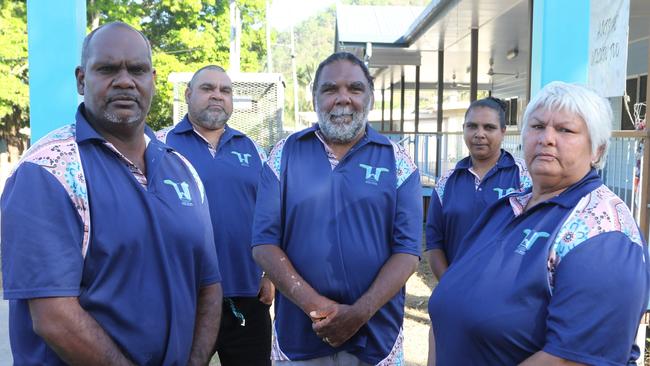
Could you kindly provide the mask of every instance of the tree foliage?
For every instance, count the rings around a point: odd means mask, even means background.
[[[0,0],[0,84],[3,88],[0,92],[0,138],[7,140],[14,145],[23,145],[18,135],[18,130],[27,124],[29,113],[29,96],[27,58],[28,54],[26,14],[26,1],[12,1]]]
[[[156,91],[148,120],[152,128],[156,129],[172,124],[173,85],[167,81],[170,72],[191,72],[209,63],[229,67],[230,8],[229,1],[216,0],[87,0],[87,11],[88,31],[108,22],[120,20],[127,23],[142,31],[151,41],[153,56],[153,64],[157,71]],[[26,1],[0,0],[0,83],[3,87],[0,93],[0,139],[16,137],[20,128],[27,125],[29,116],[27,28]],[[242,19],[241,58],[240,67],[242,72],[260,72],[266,56],[265,33],[265,4],[263,0],[237,0]]]
[[[336,15],[336,7],[333,5],[315,14],[296,25],[294,33],[296,59],[299,100],[299,111],[312,111],[311,90],[314,74],[320,62],[334,52],[334,46]],[[293,120],[293,94],[291,68],[290,31],[286,30],[277,34],[277,42],[273,48],[274,70],[279,70],[287,81],[287,87],[285,95],[285,116]],[[348,0],[341,3],[349,5],[390,5],[413,6],[424,6],[428,4],[429,0]]]
[[[187,0],[88,0],[88,24],[97,26],[111,21],[122,20],[141,30],[149,39],[152,46],[154,66],[157,72],[156,93],[147,122],[155,129],[172,124],[173,85],[166,80],[171,72],[192,72],[206,64],[217,64],[225,68],[229,68],[230,24],[230,10],[229,1]],[[242,24],[240,67],[242,72],[256,72],[261,71],[266,52],[265,39],[265,5],[263,0],[238,0],[237,5],[240,9]]]
[[[335,19],[335,6],[331,6],[308,18],[296,25],[294,29],[295,52],[297,68],[299,111],[312,111],[311,94],[310,87],[316,68],[321,61],[334,51]],[[285,120],[293,120],[294,113],[293,94],[293,82],[291,64],[290,40],[291,35],[289,30],[277,34],[277,39],[273,48],[274,70],[282,73],[284,78],[288,82],[285,94]]]
[[[173,85],[166,80],[171,72],[191,72],[208,63],[229,67],[230,10],[229,1],[221,0],[87,0],[88,30],[111,21],[121,20],[141,30],[151,40],[154,66],[157,71],[156,91],[148,121],[154,129],[172,124]],[[0,137],[16,136],[20,128],[27,125],[29,113],[26,0],[0,0],[0,83],[3,87],[0,93]],[[310,87],[317,65],[334,50],[335,16],[335,7],[331,6],[297,25],[295,29],[295,42],[299,99],[299,110],[304,111],[311,110]],[[265,63],[266,50],[265,39],[265,2],[261,0],[238,0],[242,21],[241,50],[241,72],[261,72]],[[290,33],[286,31],[273,36],[274,71],[282,72],[287,83],[285,99],[287,108],[285,115],[291,119],[293,115],[293,95],[291,74]],[[426,5],[427,1],[419,0],[344,0],[343,3],[358,5]]]

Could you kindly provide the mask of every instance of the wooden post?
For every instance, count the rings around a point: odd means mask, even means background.
[[[394,97],[394,92],[393,73],[391,69],[390,74],[390,91],[389,112],[389,122],[390,120],[389,127],[389,131],[394,131],[393,120]]]
[[[477,101],[478,83],[478,44],[479,32],[478,28],[472,28],[470,37],[471,41],[470,64],[470,102]]]
[[[649,238],[648,205],[648,194],[650,179],[650,134],[648,129],[646,127],[645,133],[643,155],[641,169],[641,178],[639,184],[640,193],[639,208],[639,224],[642,234],[647,241]],[[649,116],[646,111],[646,121]]]
[[[415,106],[414,129],[417,134],[419,131],[419,110],[420,88],[420,66],[416,66],[415,71]]]
[[[647,124],[649,119],[648,108],[646,107],[646,113],[645,117],[646,125],[646,135],[643,141],[643,155],[641,169],[641,178],[639,183],[640,195],[639,205],[640,210],[639,217],[639,223],[640,229],[647,242],[649,238],[648,207],[648,192],[650,180],[650,136]],[[650,49],[648,52],[648,70],[650,70]],[[646,106],[648,105],[650,98],[646,97]],[[650,79],[648,77],[647,86],[650,87]],[[650,41],[648,41],[648,42],[650,46]]]
[[[437,80],[438,84],[437,87],[437,107],[436,152],[436,161],[435,176],[437,180],[442,174],[442,163],[441,152],[443,116],[443,104],[444,82],[444,50],[438,50],[438,76]]]
[[[405,101],[405,74],[404,67],[403,65],[401,69],[400,84],[400,127],[399,131],[404,133]]]
[[[382,84],[381,97],[382,98],[381,105],[381,131],[385,131],[385,88]]]

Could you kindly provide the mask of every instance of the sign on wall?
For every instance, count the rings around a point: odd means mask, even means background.
[[[624,96],[627,66],[630,0],[591,0],[590,27],[588,85],[605,97]]]

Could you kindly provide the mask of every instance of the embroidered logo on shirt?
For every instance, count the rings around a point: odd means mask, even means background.
[[[493,190],[498,193],[498,198],[500,199],[508,195],[517,191],[515,188],[509,188],[505,189],[499,188],[494,188]]]
[[[248,167],[249,167],[249,159],[251,156],[251,154],[247,153],[242,153],[235,151],[231,151],[232,154],[236,155],[241,165],[241,166]]]
[[[179,184],[168,179],[164,179],[163,183],[171,186],[174,188],[177,195],[182,204],[186,206],[191,206],[193,205],[190,192],[188,183],[183,181]]]
[[[525,237],[518,246],[514,253],[523,255],[533,246],[537,239],[550,237],[549,233],[542,231],[538,232],[530,229],[524,229],[523,233]]]
[[[382,172],[386,172],[390,171],[386,168],[380,167],[374,167],[364,164],[358,164],[361,168],[365,169],[366,174],[365,175],[365,182],[368,184],[377,185],[379,182],[380,177]],[[373,171],[374,168],[374,173]]]

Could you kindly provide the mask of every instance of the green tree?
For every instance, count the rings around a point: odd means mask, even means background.
[[[89,26],[97,26],[114,20],[122,20],[141,30],[151,41],[154,66],[157,72],[156,91],[147,123],[153,128],[158,129],[172,124],[172,111],[173,85],[167,81],[170,72],[191,72],[206,64],[216,64],[229,68],[230,7],[228,1],[188,0],[88,0],[89,18]],[[263,0],[238,0],[237,4],[240,9],[242,20],[241,53],[240,67],[242,72],[257,72],[261,71],[266,52],[264,23],[265,19],[265,4]]]
[[[267,52],[265,30],[266,15],[265,0],[238,0],[237,3],[241,10],[242,20],[242,26],[241,47],[242,51],[241,58],[241,72],[259,72],[263,71],[266,61],[266,54]]]
[[[335,6],[331,6],[295,25],[294,33],[297,70],[299,105],[299,111],[312,111],[311,93],[309,87],[313,79],[316,68],[321,61],[334,51],[335,18]],[[293,81],[291,73],[290,31],[278,33],[273,51],[274,63],[274,69],[282,72],[287,86],[285,94],[285,121],[290,120],[285,125],[293,123]]]
[[[172,123],[173,85],[166,80],[171,72],[193,71],[210,62],[227,68],[229,64],[229,50],[230,18],[228,1],[200,0],[87,0],[87,18],[89,31],[102,24],[118,20],[123,21],[142,31],[151,40],[154,66],[157,70],[156,94],[153,101],[148,121],[152,128],[157,129]],[[26,0],[0,0],[0,83],[3,87],[0,93],[0,138],[22,150],[26,143],[26,136],[20,135],[18,131],[29,123],[29,106],[27,28]],[[242,16],[241,70],[245,72],[257,72],[261,70],[266,56],[265,37],[265,5],[263,0],[237,0]]]
[[[87,0],[86,9],[87,7],[87,21],[88,29],[91,30],[96,28],[103,22],[114,20],[120,20],[126,23],[134,25],[139,23],[140,19],[145,15],[141,7],[133,7],[133,0]]]
[[[19,129],[27,125],[29,114],[28,62],[26,3],[25,1],[14,1],[0,0],[0,84],[2,88],[0,92],[0,137],[10,144],[22,150],[26,142],[26,137],[18,133]]]
[[[334,51],[334,45],[336,17],[336,6],[330,6],[296,25],[294,30],[296,57],[299,100],[299,111],[313,111],[310,88],[313,81],[315,71],[319,63]],[[287,82],[287,87],[285,95],[285,120],[293,121],[294,113],[292,79],[291,71],[290,38],[289,30],[277,34],[277,42],[273,50],[274,54],[274,69],[282,70],[283,76]],[[430,2],[426,0],[345,0],[341,3],[348,5],[389,5],[412,6],[425,6]]]

